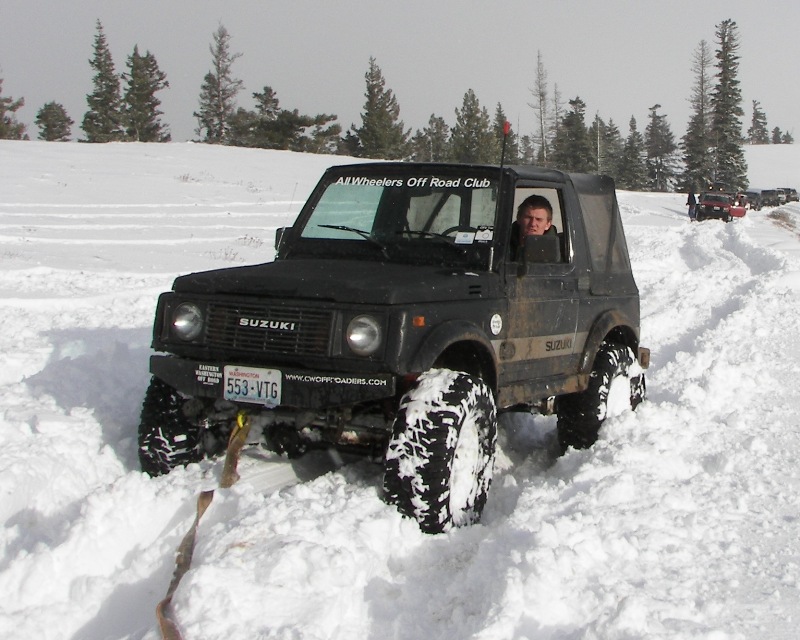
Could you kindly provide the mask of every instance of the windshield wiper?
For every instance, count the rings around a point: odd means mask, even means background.
[[[459,250],[463,249],[463,245],[458,245],[448,236],[438,233],[421,230],[408,230],[398,231],[396,235],[408,235],[417,236],[425,238],[430,238],[436,241],[440,244]]]
[[[318,227],[326,228],[343,231],[354,233],[359,235],[370,242],[379,247],[383,255],[387,260],[390,259],[386,246],[368,232],[364,230],[343,225],[317,224]]]

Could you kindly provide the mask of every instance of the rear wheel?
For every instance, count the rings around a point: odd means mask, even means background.
[[[497,434],[496,407],[492,393],[483,381],[466,373],[443,370],[429,370],[420,377],[416,384],[402,399],[386,454],[384,482],[384,494],[387,501],[394,504],[403,515],[414,518],[424,533],[441,533],[455,527],[468,525],[479,520],[485,504],[492,477]]]
[[[563,396],[558,399],[557,408],[557,434],[562,453],[566,451],[570,446],[579,449],[587,448],[596,442],[599,430],[606,418],[615,415],[628,408],[634,409],[646,398],[646,386],[644,373],[630,348],[612,343],[603,343],[598,351],[590,377],[588,386],[584,391]]]

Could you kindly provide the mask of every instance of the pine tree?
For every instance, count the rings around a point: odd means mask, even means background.
[[[676,156],[677,146],[665,115],[658,114],[661,104],[657,104],[650,108],[650,119],[645,131],[646,169],[647,168],[649,189],[653,191],[668,191],[673,186],[676,173]]]
[[[693,59],[693,70],[695,74],[695,80],[690,101],[692,112],[686,132],[681,141],[681,147],[683,154],[684,171],[681,181],[684,190],[695,192],[700,187],[713,180],[714,166],[712,134],[711,79],[712,54],[706,41],[702,40],[695,51]]]
[[[314,117],[313,128],[303,139],[303,148],[299,150],[320,154],[335,154],[341,139],[342,129],[340,124],[334,122],[338,116],[334,114],[319,114]]]
[[[68,115],[65,109],[61,104],[52,101],[45,104],[37,113],[35,123],[39,128],[39,132],[38,139],[47,141],[69,141],[71,134],[71,126],[75,123]]]
[[[20,140],[26,138],[26,126],[16,120],[15,114],[24,104],[24,97],[16,100],[10,97],[3,97],[2,90],[3,79],[0,79],[0,139],[5,139]]]
[[[256,102],[255,111],[250,111],[240,107],[228,118],[229,129],[228,133],[227,144],[237,146],[278,149],[283,148],[288,148],[289,141],[284,141],[278,131],[280,127],[277,123],[282,110],[276,92],[269,86],[264,86],[263,92],[254,92],[252,95]]]
[[[165,73],[161,71],[155,58],[149,51],[143,56],[139,54],[137,44],[128,60],[128,71],[122,78],[128,83],[123,99],[122,110],[127,139],[142,142],[167,142],[171,137],[167,128],[161,122],[159,116],[164,114],[158,108],[162,102],[156,97],[155,93],[169,86]]]
[[[95,73],[93,80],[93,92],[87,95],[87,102],[89,109],[84,115],[82,127],[86,135],[86,142],[101,143],[125,139],[122,124],[120,89],[120,79],[116,74],[112,57],[108,46],[102,25],[98,19],[96,26],[96,34],[94,42],[94,57],[88,62]]]
[[[616,176],[617,187],[628,190],[639,191],[644,190],[647,179],[645,161],[645,153],[644,138],[638,130],[635,118],[632,116],[629,122],[629,133],[625,141]]]
[[[336,119],[335,115],[321,114],[313,117],[300,114],[298,110],[286,110],[281,108],[276,92],[270,86],[265,86],[262,92],[252,93],[256,103],[255,111],[249,111],[240,107],[229,119],[228,144],[235,146],[276,149],[318,153],[331,153],[336,150],[341,132],[341,127],[337,124],[329,124]]]
[[[358,137],[356,133],[351,127],[341,139],[338,146],[337,153],[339,155],[354,157],[362,157],[362,148]]]
[[[618,128],[611,118],[606,124],[598,115],[589,131],[590,140],[595,140],[597,172],[613,176],[617,176],[620,161],[623,153],[624,141]]]
[[[421,162],[441,162],[449,159],[450,151],[449,145],[450,129],[443,118],[431,114],[427,127],[417,131],[411,141],[411,160]]]
[[[365,75],[366,86],[364,110],[361,116],[363,125],[354,131],[359,143],[359,155],[369,158],[400,159],[405,158],[408,152],[407,146],[410,130],[405,132],[403,122],[399,120],[400,107],[391,89],[386,89],[383,74],[374,57],[370,57],[368,70]]]
[[[769,133],[767,126],[767,120],[765,112],[761,109],[760,104],[757,100],[752,100],[753,109],[753,113],[751,121],[751,125],[747,132],[749,143],[753,145],[769,144],[770,140]]]
[[[563,118],[553,143],[552,165],[562,170],[578,172],[593,172],[596,168],[595,157],[585,121],[585,114],[586,104],[577,96],[575,99],[569,101],[570,109]]]
[[[520,156],[519,160],[521,164],[528,165],[532,165],[536,164],[536,152],[532,136],[525,135],[520,138],[520,150],[519,152]]]
[[[518,136],[512,127],[506,137],[505,130],[507,119],[501,104],[497,103],[493,125],[497,155],[495,162],[499,163],[503,158],[503,146],[505,137],[505,149],[504,160],[505,164],[516,164],[519,159],[519,149]]]
[[[592,153],[594,161],[595,170],[599,173],[607,173],[607,163],[606,152],[604,142],[604,134],[606,126],[603,120],[600,118],[599,113],[596,113],[594,120],[587,130],[588,139],[592,148]]]
[[[740,58],[737,53],[739,45],[736,23],[729,19],[717,25],[716,37],[719,47],[716,53],[717,83],[711,95],[711,103],[713,114],[712,133],[715,155],[715,168],[714,181],[723,183],[733,190],[744,189],[747,185],[747,168],[742,147],[742,124],[740,119],[744,114],[741,104],[741,91],[737,77]]]
[[[489,163],[497,161],[498,153],[495,134],[492,128],[491,122],[487,109],[481,107],[478,99],[473,90],[469,89],[464,96],[461,109],[456,109],[456,123],[451,132],[451,157],[455,162],[466,163]]]
[[[207,73],[202,84],[199,100],[199,111],[192,113],[198,120],[197,134],[203,142],[229,144],[230,121],[236,110],[236,97],[244,85],[241,80],[234,78],[231,65],[243,54],[239,53],[232,54],[230,50],[230,34],[221,23],[213,36],[213,42],[209,47],[212,58],[212,70]]]
[[[794,140],[793,141],[793,137],[790,132],[787,131],[782,134],[781,139],[781,143],[784,144],[793,144]]]

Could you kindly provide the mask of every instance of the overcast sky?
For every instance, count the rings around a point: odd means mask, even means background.
[[[335,113],[344,131],[360,122],[369,56],[374,56],[398,102],[406,128],[422,129],[434,113],[452,125],[467,90],[471,88],[492,116],[499,101],[516,131],[530,135],[534,126],[530,89],[534,83],[537,51],[541,51],[551,91],[556,84],[564,102],[578,96],[587,104],[587,121],[597,113],[606,121],[613,119],[625,137],[631,115],[643,132],[651,105],[660,104],[677,140],[683,135],[690,114],[688,101],[693,83],[692,55],[702,39],[716,52],[715,26],[729,17],[737,22],[740,39],[740,79],[743,98],[743,133],[749,127],[754,98],[766,113],[769,127],[789,131],[800,141],[800,84],[797,77],[800,51],[800,4],[729,0],[561,0],[458,1],[454,0],[348,0],[326,1],[226,0],[0,0],[0,74],[3,96],[26,99],[17,116],[36,139],[35,113],[48,101],[60,102],[74,121],[73,138],[82,138],[81,121],[87,109],[86,95],[92,91],[92,71],[88,63],[93,54],[96,19],[102,22],[117,72],[123,72],[135,44],[154,55],[171,86],[159,93],[165,121],[176,141],[192,139],[197,123],[193,117],[204,75],[211,69],[210,43],[220,22],[230,31],[232,51],[242,53],[232,70],[246,84],[237,101],[240,106],[253,109],[252,93],[268,85],[276,91],[281,107],[307,114]]]

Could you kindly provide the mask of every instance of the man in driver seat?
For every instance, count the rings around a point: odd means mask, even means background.
[[[536,235],[557,234],[557,229],[552,225],[553,209],[547,198],[536,194],[528,197],[518,206],[515,223],[513,224],[511,238],[511,248],[512,260],[515,260],[524,245],[526,236]]]

